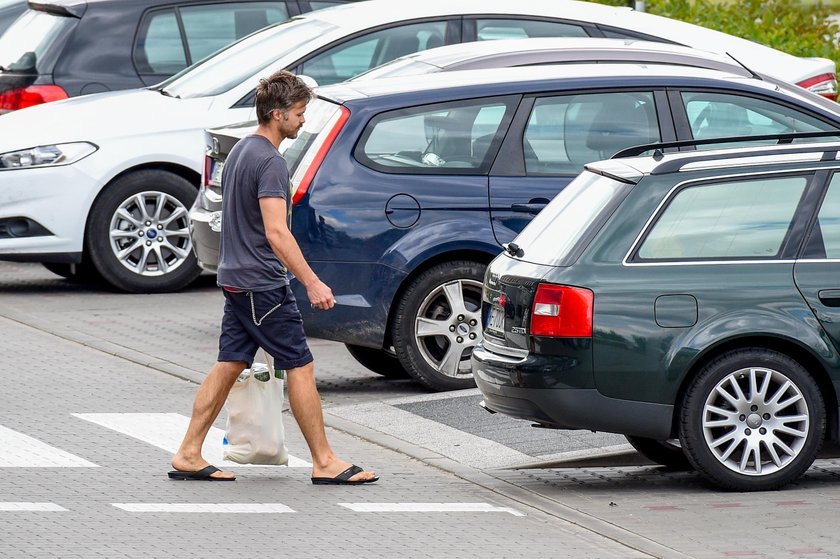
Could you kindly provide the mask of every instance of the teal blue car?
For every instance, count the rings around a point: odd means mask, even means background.
[[[472,370],[486,409],[554,428],[595,430],[622,434],[647,457],[664,465],[693,468],[721,488],[740,491],[773,490],[790,483],[811,466],[823,444],[838,441],[840,364],[840,145],[835,138],[804,137],[788,134],[728,150],[700,141],[644,146],[589,165],[488,266],[482,291],[483,336],[471,355]]]

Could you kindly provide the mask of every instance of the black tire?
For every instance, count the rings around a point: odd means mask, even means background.
[[[370,371],[388,378],[397,379],[405,379],[410,377],[394,353],[383,349],[372,348],[348,344],[344,344],[351,356]]]
[[[677,441],[664,440],[664,441],[641,437],[625,435],[625,437],[628,441],[641,455],[655,463],[662,465],[670,469],[682,471],[694,469]]]
[[[826,419],[825,404],[818,385],[801,364],[786,355],[766,349],[750,348],[726,353],[704,367],[693,381],[686,394],[681,411],[680,426],[680,441],[690,462],[703,476],[724,489],[740,491],[760,491],[777,489],[795,480],[812,464],[823,442]]]
[[[455,261],[439,264],[425,271],[413,281],[400,300],[394,313],[392,332],[396,354],[405,369],[410,375],[430,390],[443,391],[470,388],[475,385],[470,367],[470,355],[481,334],[481,295],[485,264],[470,261]],[[435,335],[419,333],[417,328],[418,320],[434,328]],[[453,313],[450,297],[454,297],[456,308],[461,307],[459,311]]]
[[[171,292],[181,289],[197,278],[200,272],[190,241],[188,212],[197,194],[196,188],[185,179],[169,172],[158,170],[143,170],[123,176],[107,185],[93,205],[86,233],[86,251],[99,274],[112,286],[123,291],[139,293]],[[112,231],[120,231],[119,236],[112,237]],[[116,256],[122,250],[121,257]]]

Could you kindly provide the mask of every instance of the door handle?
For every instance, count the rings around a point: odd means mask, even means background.
[[[515,212],[528,213],[534,215],[538,214],[549,202],[547,199],[535,199],[525,203],[516,203],[511,205],[511,210]]]
[[[840,307],[840,289],[829,289],[827,290],[821,290],[818,292],[818,296],[821,302],[827,306],[832,307]]]

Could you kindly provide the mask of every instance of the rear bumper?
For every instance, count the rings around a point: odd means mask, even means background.
[[[583,429],[632,435],[663,440],[671,437],[674,407],[670,405],[617,399],[604,396],[593,386],[574,386],[564,381],[564,372],[558,370],[558,357],[529,354],[523,357],[511,357],[490,352],[480,343],[472,353],[472,368],[477,386],[484,397],[485,405],[489,410],[552,427],[566,429]]]
[[[211,211],[201,207],[197,203],[190,209],[190,228],[193,250],[198,260],[199,266],[204,270],[209,272],[216,273],[219,260],[220,233],[211,227],[211,221],[213,214],[220,213]]]

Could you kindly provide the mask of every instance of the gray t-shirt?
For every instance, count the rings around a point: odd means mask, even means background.
[[[264,291],[288,284],[285,268],[275,255],[267,239],[258,198],[269,197],[280,197],[287,201],[287,225],[290,226],[291,206],[291,196],[288,166],[274,146],[267,138],[257,135],[249,135],[241,140],[234,146],[225,162],[221,178],[223,191],[222,214],[221,249],[216,281],[220,286],[249,291]]]

